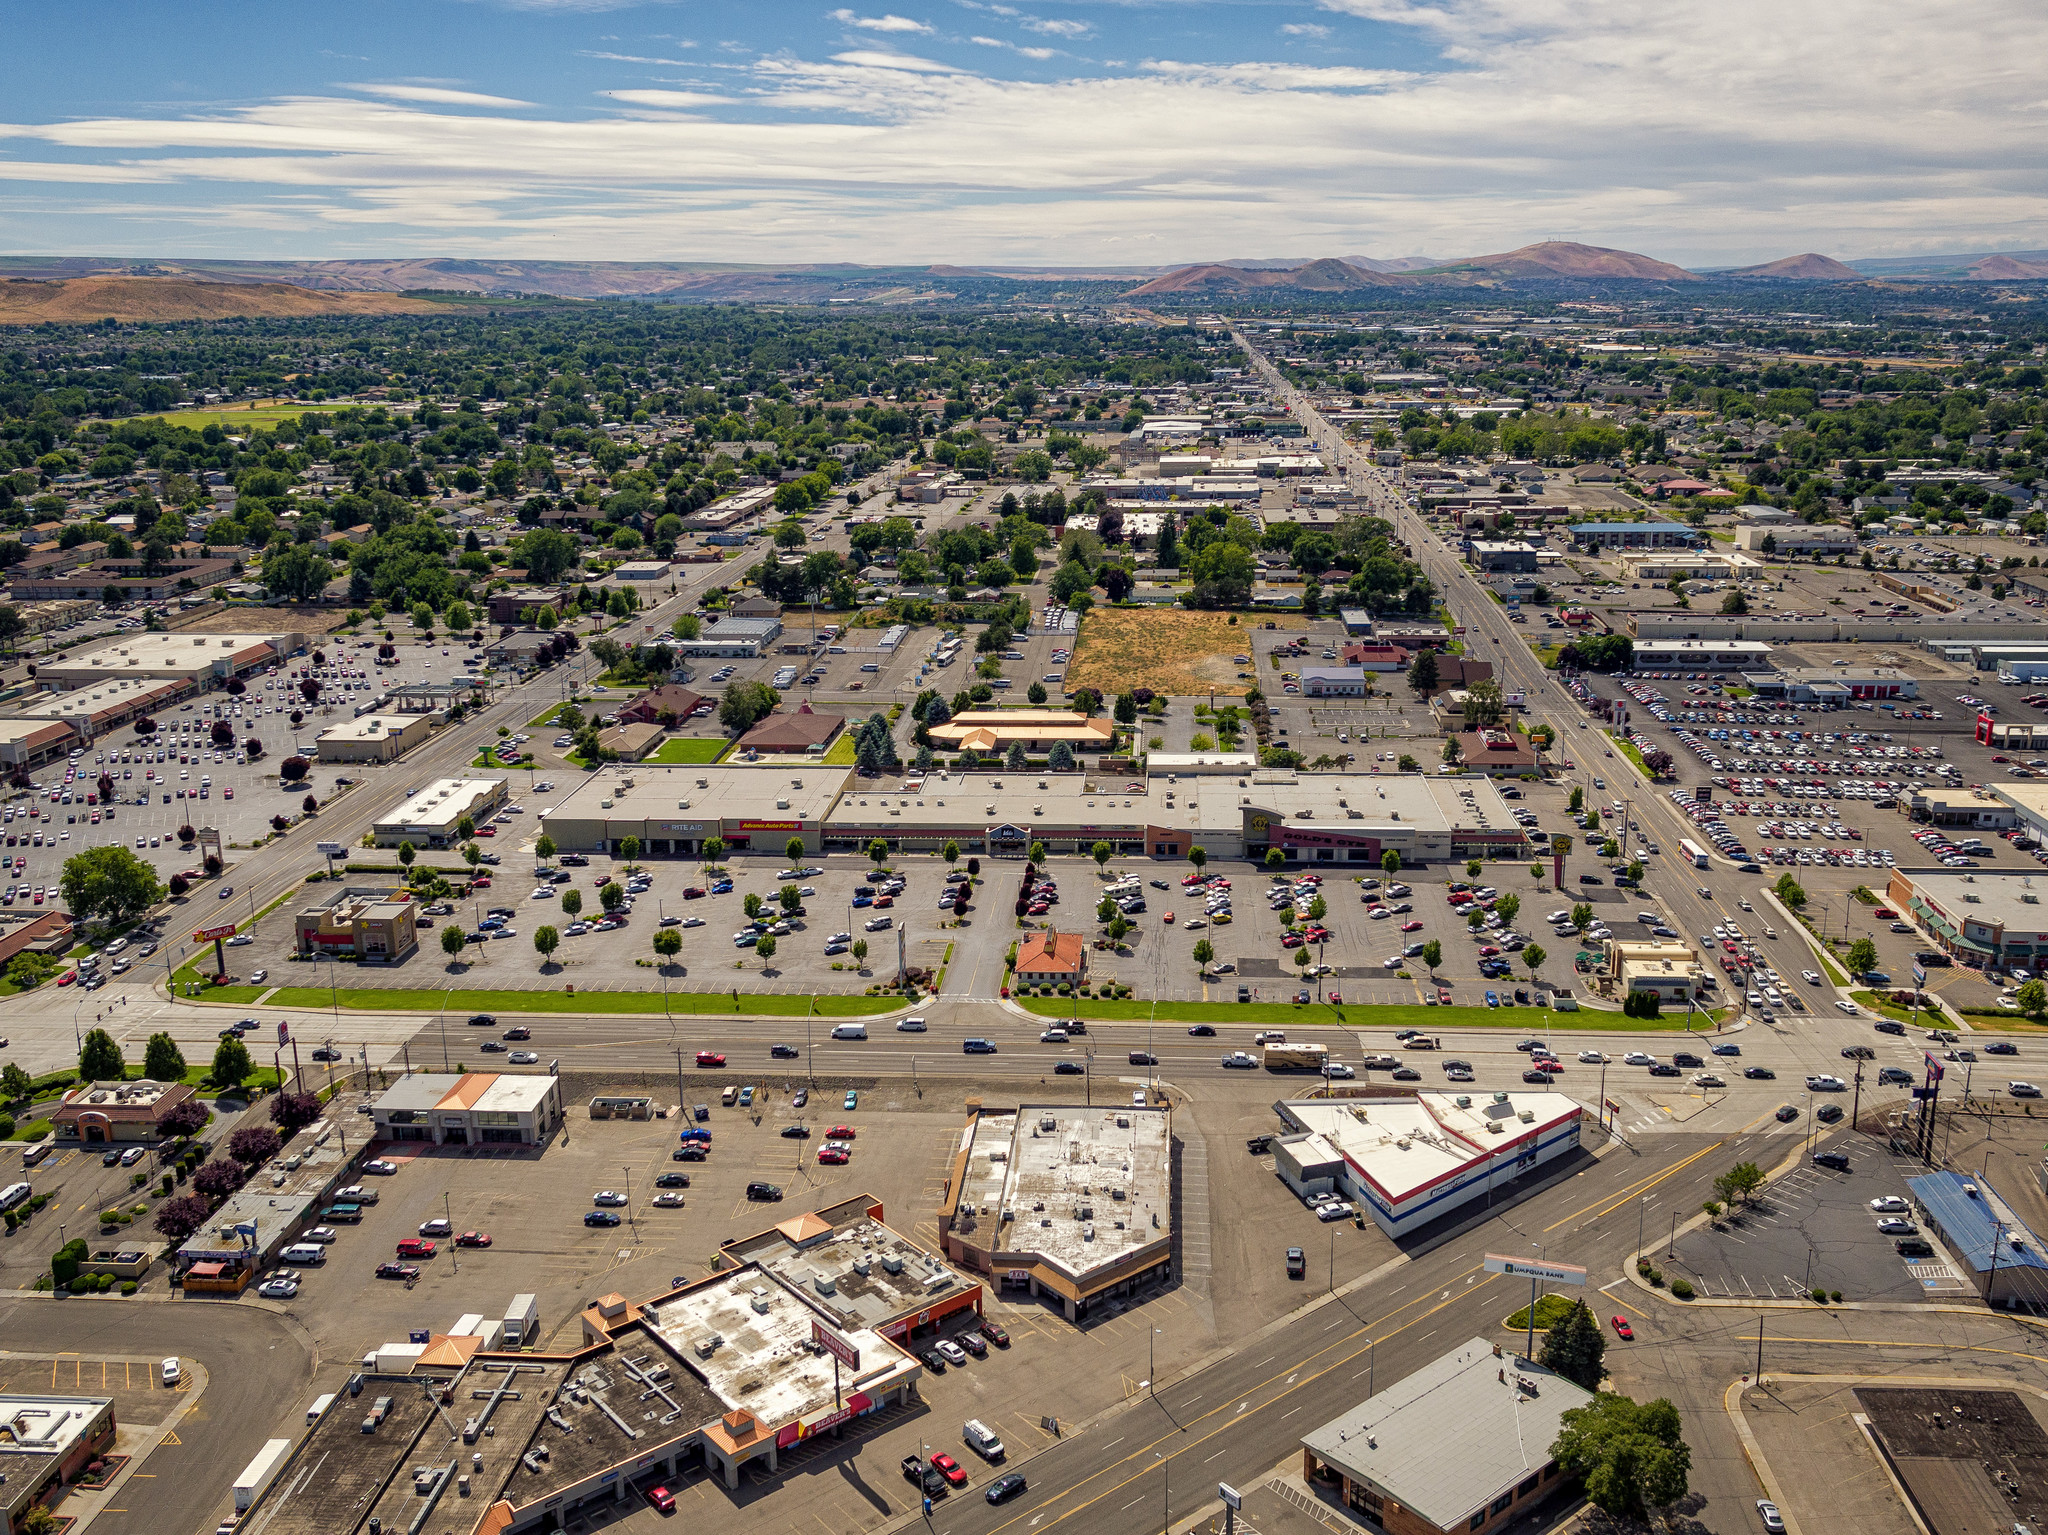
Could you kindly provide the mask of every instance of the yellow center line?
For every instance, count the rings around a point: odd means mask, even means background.
[[[1600,1205],[1605,1207],[1596,1210],[1590,1219],[1597,1220],[1634,1197],[1679,1172],[1718,1149],[1724,1142],[1718,1140],[1688,1158],[1660,1172],[1652,1174],[1627,1187],[1616,1194],[1604,1195],[1544,1228],[1546,1232],[1555,1230]]]
[[[2048,1356],[1982,1345],[1942,1344],[1925,1341],[1864,1339],[1858,1338],[1831,1338],[1781,1337],[1770,1340],[1774,1343],[1799,1343],[1829,1346],[1855,1346],[1934,1349],[1944,1352],[1978,1352],[2048,1363]]]
[[[1231,1418],[1204,1435],[1185,1438],[1182,1447],[1153,1461],[1119,1482],[1113,1483],[1094,1496],[1053,1517],[1047,1527],[1057,1524],[1140,1480],[1159,1465],[1188,1449],[1198,1447],[1249,1421],[1253,1413],[1239,1411],[1225,1404],[1192,1421],[1198,1423],[1229,1410]],[[1260,1404],[1258,1411],[1262,1412],[1366,1353],[1382,1339],[1372,1338],[1367,1344],[1335,1359],[1321,1370],[1301,1377],[1299,1364],[1286,1378],[1288,1383],[1269,1400]],[[1490,1284],[1497,1276],[1490,1276],[1478,1284],[1440,1302],[1381,1338],[1396,1336]],[[1182,1438],[1182,1433],[1164,1435],[1128,1454],[1114,1464],[1121,1466],[1140,1459],[1158,1445]],[[1363,1337],[1373,1329],[1361,1328],[1307,1357],[1312,1358],[1344,1343]],[[996,1527],[997,1534],[1024,1520],[1025,1514],[1021,1511],[1017,1517]],[[1042,1506],[1030,1519],[1034,1530],[1044,1518],[1045,1510]],[[1109,1473],[1115,1467],[1105,1467],[1083,1481],[1093,1481]],[[1281,1378],[1275,1376],[1251,1390],[1255,1392]],[[1249,1397],[1249,1393],[1232,1393],[1238,1401]],[[1077,1489],[1069,1489],[1058,1496],[1068,1496]]]

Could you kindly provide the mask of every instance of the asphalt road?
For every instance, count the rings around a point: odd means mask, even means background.
[[[74,1351],[83,1355],[181,1356],[198,1360],[208,1371],[207,1388],[173,1426],[177,1443],[164,1442],[92,1525],[98,1535],[179,1535],[211,1528],[226,1509],[233,1479],[270,1437],[295,1432],[293,1405],[310,1405],[317,1361],[306,1339],[277,1316],[258,1307],[202,1302],[144,1303],[91,1300],[62,1301],[17,1299],[0,1302],[0,1335],[39,1354]]]

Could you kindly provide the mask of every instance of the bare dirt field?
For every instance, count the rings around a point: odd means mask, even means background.
[[[1069,689],[1088,685],[1109,696],[1143,686],[1165,694],[1244,694],[1251,684],[1237,679],[1235,673],[1254,669],[1234,663],[1234,655],[1250,655],[1254,626],[1251,622],[1233,623],[1229,615],[1172,609],[1096,609],[1084,616],[1066,682]],[[1305,619],[1297,615],[1274,618],[1282,628],[1305,628]]]
[[[14,280],[0,286],[0,324],[91,321],[107,318],[125,321],[169,321],[253,316],[273,318],[352,313],[378,314],[432,312],[433,303],[396,294],[327,293],[276,283],[253,284],[208,282],[182,278],[95,276],[59,281]]]

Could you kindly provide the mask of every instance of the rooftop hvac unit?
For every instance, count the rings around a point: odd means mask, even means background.
[[[814,1286],[820,1294],[829,1296],[836,1293],[836,1277],[825,1274],[819,1274],[814,1277]]]
[[[1503,1133],[1504,1127],[1501,1121],[1497,1120],[1489,1120],[1487,1123],[1487,1129],[1489,1133],[1497,1135]]]
[[[1468,1095],[1458,1095],[1454,1101],[1456,1106],[1461,1109],[1469,1109],[1472,1105],[1472,1098]]]
[[[1533,1110],[1524,1109],[1518,1112],[1518,1119],[1524,1123],[1529,1123],[1533,1122],[1535,1116]]]
[[[882,1263],[886,1272],[893,1274],[900,1274],[904,1267],[904,1261],[900,1255],[892,1253],[883,1255]]]

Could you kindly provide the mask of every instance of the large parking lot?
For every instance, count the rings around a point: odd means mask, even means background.
[[[1688,1277],[1705,1296],[1799,1297],[1816,1288],[1840,1292],[1846,1300],[1917,1301],[1967,1295],[1968,1286],[1951,1259],[1908,1209],[1877,1211],[1870,1201],[1888,1197],[1910,1204],[1905,1177],[1923,1169],[1892,1156],[1880,1140],[1850,1134],[1816,1140],[1815,1148],[1843,1153],[1850,1161],[1849,1173],[1815,1165],[1809,1157],[1790,1173],[1773,1180],[1757,1203],[1719,1226],[1703,1226],[1678,1236],[1674,1256],[1654,1242],[1647,1255],[1671,1277]],[[1901,1256],[1895,1244],[1916,1238],[1928,1240],[1935,1250],[1928,1256]],[[1891,1231],[1879,1230],[1880,1221],[1895,1223]]]

